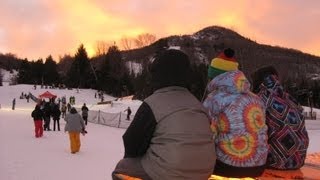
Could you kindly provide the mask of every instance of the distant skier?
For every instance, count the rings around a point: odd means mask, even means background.
[[[15,110],[16,101],[15,97],[12,102],[12,110]]]
[[[67,105],[67,111],[70,112],[71,108],[71,104],[69,102]]]
[[[61,108],[62,118],[65,118],[67,107],[65,103],[62,103]]]
[[[128,111],[127,112],[127,116],[126,120],[130,120],[130,116],[132,112],[129,106],[124,112]]]
[[[88,112],[89,110],[85,103],[84,103],[81,109],[82,111],[82,118],[84,119],[85,125],[87,125],[88,117]]]
[[[26,95],[27,102],[29,103],[30,96],[28,95]]]

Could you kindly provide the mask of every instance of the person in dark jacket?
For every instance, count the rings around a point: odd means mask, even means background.
[[[53,129],[55,132],[56,126],[57,124],[57,130],[60,131],[60,118],[61,112],[59,108],[59,105],[58,104],[54,104],[53,106],[52,113],[52,117],[54,122]]]
[[[70,112],[71,108],[71,104],[69,102],[67,105],[67,111]]]
[[[12,110],[15,110],[16,101],[15,97],[12,102]]]
[[[80,133],[85,132],[85,125],[83,120],[81,116],[76,110],[73,106],[70,111],[71,112],[67,114],[65,118],[66,123],[65,127],[65,131],[68,131],[69,135],[71,152],[73,154],[77,152],[79,152],[81,144],[80,139]]]
[[[43,113],[44,111],[44,124],[45,122],[44,126],[44,130],[51,131],[50,126],[51,117],[50,119],[51,113],[51,109],[50,102],[44,102]]]
[[[82,117],[85,122],[85,125],[87,125],[88,117],[88,112],[89,110],[85,103],[84,103],[81,109],[82,111]]]
[[[130,107],[129,107],[123,112],[127,112],[127,116],[126,120],[130,120],[130,116],[132,112]]]
[[[159,53],[155,58],[151,67],[153,94],[145,99],[137,111],[133,120],[123,137],[125,152],[124,157],[117,165],[112,175],[113,180],[117,180],[124,176],[136,177],[145,180],[158,180],[163,179],[167,180],[184,179],[204,180],[209,178],[213,170],[215,163],[215,157],[214,138],[210,129],[210,125],[208,115],[199,100],[194,97],[187,88],[189,80],[188,76],[191,72],[189,59],[187,55],[181,51],[170,49]]]
[[[259,69],[252,74],[252,78],[254,87],[253,91],[257,93],[258,96],[260,96],[266,107],[266,123],[268,127],[268,135],[269,151],[267,161],[267,168],[283,170],[292,170],[301,168],[304,164],[309,144],[309,139],[305,124],[305,119],[302,108],[294,98],[284,90],[279,80],[279,76],[277,70],[272,66],[267,66]]]
[[[35,132],[35,137],[38,138],[43,136],[43,125],[42,127],[43,119],[44,115],[42,110],[41,110],[39,105],[36,105],[34,110],[32,111],[31,116],[34,120]]]

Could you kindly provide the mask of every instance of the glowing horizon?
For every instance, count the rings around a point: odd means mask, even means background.
[[[94,56],[97,42],[102,41],[110,43],[116,42],[121,49],[120,39],[125,36],[134,37],[143,33],[150,33],[156,35],[157,39],[173,35],[192,34],[206,27],[217,25],[231,29],[243,36],[256,41],[261,44],[265,44],[295,49],[315,55],[320,56],[320,38],[319,34],[320,24],[315,22],[320,18],[320,1],[310,0],[306,3],[302,1],[282,0],[284,1],[270,0],[259,1],[249,0],[233,0],[226,2],[222,0],[204,0],[200,1],[192,0],[187,1],[181,0],[163,0],[159,1],[137,0],[119,0],[115,1],[107,0],[58,0],[54,1],[44,0],[1,0],[0,5],[0,53],[12,53],[21,58],[28,58],[29,60],[44,59],[51,54],[55,59],[66,54],[74,55],[80,44],[84,45],[89,56]]]

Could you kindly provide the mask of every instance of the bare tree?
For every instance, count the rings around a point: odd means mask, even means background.
[[[108,50],[111,45],[105,41],[97,41],[96,44],[96,55],[99,56],[97,55],[102,55],[106,54]]]
[[[120,41],[121,41],[122,48],[125,50],[129,50],[132,49],[132,44],[134,40],[134,39],[126,37],[127,36],[123,36]]]
[[[138,35],[136,39],[134,40],[136,47],[140,48],[146,46],[150,45],[151,44],[156,41],[156,36],[152,34],[146,33]]]

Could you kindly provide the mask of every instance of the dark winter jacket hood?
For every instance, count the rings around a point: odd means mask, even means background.
[[[72,114],[76,114],[77,112],[77,111],[73,106],[70,110],[71,115]]]
[[[280,81],[279,81],[277,76],[275,75],[267,75],[263,80],[262,84],[259,86],[259,90],[268,89],[268,90],[273,92],[273,93],[279,97],[283,97],[284,95],[284,91],[283,87],[280,83]]]
[[[263,67],[254,72],[251,76],[252,81],[252,85],[253,89],[252,89],[254,93],[258,93],[259,91],[260,85],[265,82],[265,80],[268,76],[272,75],[274,76],[278,79],[279,76],[277,70],[272,66],[266,66],[268,67]]]
[[[169,49],[162,52],[156,55],[154,60],[150,68],[151,78],[151,84],[153,88],[154,91],[161,88],[165,87],[174,86],[188,87],[188,82],[189,78],[188,77],[191,71],[190,64],[188,56],[184,53],[182,51],[173,49]]]

